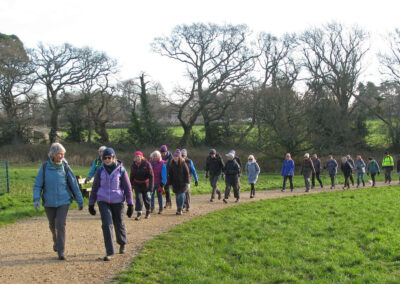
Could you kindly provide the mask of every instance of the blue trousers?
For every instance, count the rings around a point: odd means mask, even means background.
[[[155,194],[157,191],[157,196],[158,200],[159,208],[161,211],[163,208],[163,197],[161,192],[157,190],[159,187],[159,185],[155,186],[154,187],[151,196],[151,208],[154,208],[155,206]]]
[[[185,192],[181,193],[176,194],[176,202],[178,210],[182,210],[184,205],[185,199]]]

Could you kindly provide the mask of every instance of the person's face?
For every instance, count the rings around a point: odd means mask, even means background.
[[[167,153],[168,152],[161,152],[162,157],[165,157]]]
[[[357,160],[361,160],[361,156],[359,154],[357,157]]]
[[[103,157],[103,163],[106,165],[111,165],[114,161],[114,157],[110,156],[107,156]]]
[[[215,158],[216,156],[216,154],[210,154],[211,159],[212,158]]]
[[[251,162],[253,161],[253,158],[248,158],[248,161]]]
[[[99,151],[99,157],[102,157],[103,153],[103,151]]]
[[[161,156],[157,154],[158,155],[154,155],[153,157],[153,161],[155,162],[159,162],[161,158]]]
[[[290,160],[291,156],[292,155],[288,154],[286,156],[286,160]]]
[[[333,156],[329,156],[328,158],[329,160],[333,160]]]
[[[56,163],[60,163],[64,157],[65,151],[61,150],[57,152],[58,153],[53,154],[53,161]]]
[[[137,154],[134,158],[135,162],[137,162],[137,163],[141,162],[141,161],[143,157],[144,156],[138,155]]]
[[[173,159],[175,162],[176,163],[178,163],[179,157],[178,156],[174,156]]]

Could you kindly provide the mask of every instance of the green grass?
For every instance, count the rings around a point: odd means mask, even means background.
[[[180,225],[148,242],[134,261],[130,269],[121,274],[116,278],[122,283],[309,283],[400,283],[400,237],[399,233],[400,221],[398,210],[400,199],[400,187],[394,186],[390,188],[365,189],[354,191],[344,191],[261,201],[233,207],[206,215]]]

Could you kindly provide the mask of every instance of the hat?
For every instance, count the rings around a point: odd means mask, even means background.
[[[160,152],[167,152],[168,150],[167,146],[166,145],[162,145],[160,148]]]
[[[210,149],[209,152],[209,154],[216,154],[216,150],[214,149]]]
[[[309,158],[309,153],[306,153],[304,156],[304,158]]]
[[[181,151],[181,155],[186,157],[187,155],[187,150],[186,149],[182,149]]]
[[[226,154],[226,156],[231,158],[232,160],[234,158],[234,154],[231,152],[230,152]]]
[[[139,156],[137,155],[144,156],[142,152],[140,151],[136,151],[134,154],[134,156]]]
[[[181,153],[180,149],[176,149],[175,153],[172,155],[175,157],[181,157],[182,156]]]
[[[234,156],[236,152],[235,153],[235,149],[234,151],[233,149],[229,151],[230,154],[231,152]]]
[[[114,157],[116,156],[115,152],[113,148],[106,148],[103,152],[103,153],[102,157],[105,158],[103,157],[110,156]]]

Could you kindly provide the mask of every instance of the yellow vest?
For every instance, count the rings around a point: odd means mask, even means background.
[[[394,167],[394,163],[393,158],[389,155],[385,157],[384,158],[382,162],[382,167],[387,167],[391,166]]]

